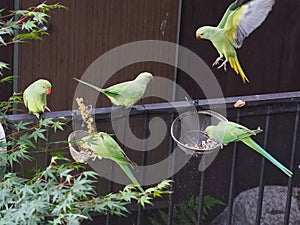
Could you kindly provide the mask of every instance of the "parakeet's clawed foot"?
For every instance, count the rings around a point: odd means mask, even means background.
[[[223,67],[224,67],[224,71],[228,70],[227,69],[226,66],[227,60],[226,60],[217,68],[219,69]]]
[[[219,64],[219,62],[223,60],[223,56],[219,56],[221,57],[218,57],[212,65],[213,66],[215,66]]]
[[[51,111],[50,108],[49,108],[46,106],[43,108],[50,112]]]
[[[46,110],[50,112],[51,110],[46,106],[43,106],[42,108],[42,112],[46,112],[44,111]]]
[[[33,113],[33,115],[35,115],[39,120],[40,116],[39,113]]]

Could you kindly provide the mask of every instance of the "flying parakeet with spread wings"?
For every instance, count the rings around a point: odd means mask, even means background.
[[[100,132],[87,136],[83,137],[79,143],[81,147],[94,151],[97,155],[99,159],[106,158],[111,160],[118,164],[120,167],[132,182],[134,184],[138,187],[140,191],[144,192],[143,188],[141,187],[139,183],[134,176],[129,167],[130,166],[135,165],[135,163],[130,160],[125,154],[125,153],[121,148],[117,142],[108,134],[104,132]]]
[[[219,56],[213,64],[213,66],[218,65],[221,60],[225,57],[225,59],[221,65],[218,68],[224,67],[224,70],[226,70],[226,63],[228,62],[235,72],[240,75],[244,83],[249,81],[242,68],[239,62],[235,48],[240,48],[242,45],[245,38],[249,36],[258,26],[260,26],[267,16],[275,2],[275,0],[253,0],[244,4],[240,5],[241,2],[237,0],[230,5],[224,15],[217,27],[209,26],[205,26],[198,28],[196,32],[196,36],[197,40],[204,39],[210,40],[218,52]]]
[[[46,110],[50,111],[50,110],[47,106],[47,101],[46,96],[50,94],[51,94],[51,87],[52,87],[51,83],[47,80],[43,79],[39,79],[28,86],[24,91],[23,96],[23,100],[25,105],[28,109],[30,113],[32,113],[38,118],[40,117],[39,113],[41,113],[45,111]]]
[[[114,105],[121,106],[126,106],[124,107],[129,108],[132,106],[138,101],[141,99],[145,92],[148,84],[153,78],[152,74],[148,72],[142,72],[133,80],[120,83],[103,89],[78,79],[74,78],[76,80],[106,95]]]
[[[273,157],[259,145],[252,139],[251,140],[251,136],[255,135],[263,131],[259,128],[255,130],[251,130],[246,127],[236,123],[228,121],[224,121],[222,122],[221,122],[216,126],[211,125],[206,128],[205,131],[210,138],[212,138],[218,142],[223,143],[221,144],[226,145],[232,142],[242,141],[245,144],[266,158],[272,163],[276,166],[288,176],[291,177],[293,173]]]

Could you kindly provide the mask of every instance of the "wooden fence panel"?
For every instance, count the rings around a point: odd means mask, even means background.
[[[19,51],[19,89],[22,90],[33,81],[42,77],[50,80],[53,85],[53,93],[49,99],[49,105],[53,111],[71,109],[74,91],[78,83],[73,77],[80,78],[91,63],[104,53],[115,47],[129,42],[143,40],[160,40],[176,42],[177,23],[178,15],[178,2],[170,0],[163,1],[157,0],[77,0],[72,1],[62,0],[60,2],[68,7],[67,11],[61,10],[57,10],[52,13],[50,19],[49,28],[51,35],[40,42],[31,42],[20,46]],[[134,78],[139,72],[147,70],[153,72],[154,75],[161,76],[172,79],[174,75],[174,68],[163,64],[155,63],[138,63],[122,69],[115,74],[108,82],[105,86]],[[42,1],[30,0],[23,0],[20,7],[24,8]],[[101,103],[97,107],[109,106],[110,104],[104,96],[100,96]],[[160,27],[164,20],[167,20],[166,25],[162,31]],[[170,96],[173,90],[165,90]],[[101,79],[101,71],[99,71],[99,83]],[[56,2],[52,0],[47,2],[48,4]],[[147,101],[154,102],[154,98]],[[164,89],[160,85],[159,89]]]
[[[4,46],[6,47],[1,46],[0,49],[0,61],[3,62],[10,64],[10,67],[7,71],[6,69],[2,71],[4,76],[8,75],[12,75],[12,62],[13,52],[13,48],[10,44],[10,46]],[[0,101],[5,100],[6,100],[11,96],[12,90],[12,85],[9,83],[2,83],[0,87]],[[13,1],[7,0],[2,0],[4,1],[0,1],[0,9],[4,9],[8,10],[13,9]],[[0,78],[1,80],[1,76]]]
[[[299,48],[300,50],[300,23],[299,19],[300,13],[300,1],[276,1],[272,11],[261,26],[245,39],[243,46],[237,50],[240,63],[249,79],[251,83],[243,84],[240,76],[235,74],[228,64],[227,68],[227,72],[212,67],[212,70],[219,82],[225,96],[235,96],[266,93],[282,92],[299,90],[300,75],[299,77],[300,64],[297,61],[300,55]],[[209,41],[202,40],[198,41],[195,37],[195,33],[198,27],[205,25],[216,26],[219,22],[228,6],[233,0],[220,1],[214,2],[207,0],[184,0],[182,6],[182,14],[180,30],[180,44],[188,48],[193,51],[203,59],[210,68],[214,60],[218,57],[218,53]],[[189,91],[193,98],[204,98],[205,96],[192,80],[188,78],[185,74],[179,71],[178,79],[178,83]]]

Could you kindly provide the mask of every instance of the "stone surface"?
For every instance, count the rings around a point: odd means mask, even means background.
[[[285,207],[286,203],[287,187],[281,186],[265,186],[264,191],[261,218],[260,225],[282,225],[284,220]],[[255,225],[257,204],[258,198],[258,194],[259,188],[254,188],[245,191],[241,193],[234,199],[232,215],[232,221],[231,225]],[[289,225],[300,225],[300,213],[298,205],[296,198],[292,197]],[[223,225],[227,224],[228,206],[212,223],[212,225]]]

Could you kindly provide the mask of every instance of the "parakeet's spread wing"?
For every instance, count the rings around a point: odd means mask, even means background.
[[[271,10],[276,0],[252,0],[233,11],[229,14],[224,27],[224,32],[226,36],[235,47],[238,48],[242,46],[244,39],[258,27],[264,21],[268,14]]]
[[[229,16],[237,7],[237,1],[236,1],[232,3],[231,3],[224,14],[219,24],[218,23],[218,28],[224,28],[225,25]]]

